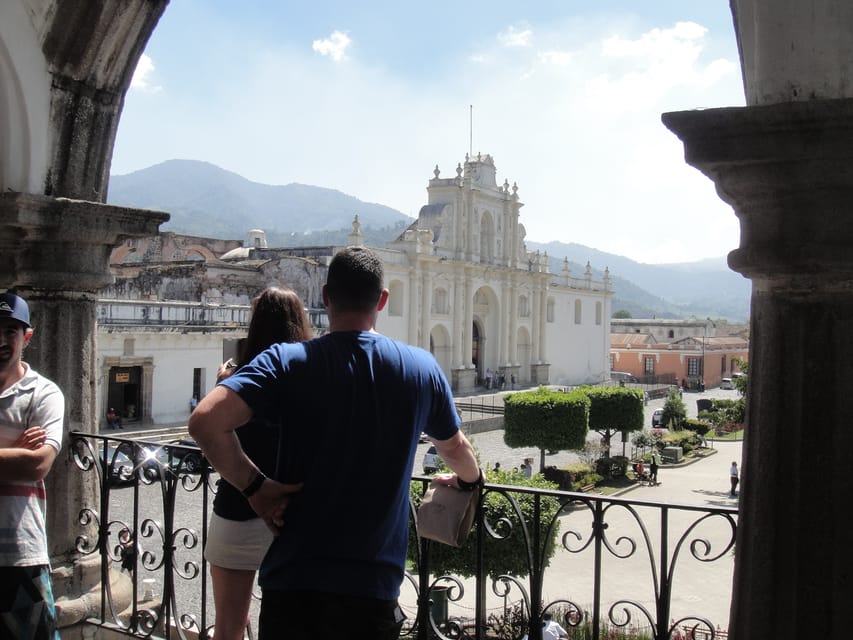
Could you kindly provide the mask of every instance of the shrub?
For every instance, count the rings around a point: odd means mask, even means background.
[[[706,421],[702,420],[692,419],[687,419],[684,424],[684,427],[689,430],[694,432],[699,435],[704,435],[714,426]]]
[[[574,485],[572,490],[576,491],[580,491],[582,487],[590,485],[596,485],[604,479],[601,475],[596,473],[591,472],[584,475],[575,481]]]
[[[545,468],[542,474],[547,481],[552,482],[561,490],[565,490],[568,491],[573,490],[573,484],[576,474],[566,469],[560,469],[554,466],[550,466]]]

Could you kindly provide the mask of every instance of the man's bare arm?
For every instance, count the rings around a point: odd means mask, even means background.
[[[241,490],[251,483],[258,471],[256,467],[244,453],[235,432],[236,429],[246,423],[252,416],[252,411],[236,393],[225,387],[217,386],[201,400],[189,419],[189,433],[199,445],[207,458],[220,475],[237,488]]]
[[[243,450],[234,431],[252,418],[252,411],[239,395],[226,387],[218,386],[202,399],[190,417],[189,432],[199,445],[210,463],[224,479],[241,491],[250,486],[260,472]],[[264,482],[250,500],[251,506],[264,520],[274,533],[278,533],[283,523],[282,515],[290,499],[290,495],[300,490],[302,485],[288,485],[269,480]]]
[[[480,475],[480,469],[472,446],[462,432],[458,431],[455,435],[446,440],[434,442],[437,452],[454,473],[463,481],[469,484],[478,482]]]
[[[0,448],[0,482],[28,481],[33,482],[43,480],[48,474],[57,455],[56,449],[50,445],[42,445],[35,448],[15,447]]]

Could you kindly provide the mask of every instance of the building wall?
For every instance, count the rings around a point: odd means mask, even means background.
[[[655,371],[658,375],[670,373],[674,374],[677,384],[686,379],[690,387],[698,380],[702,379],[707,387],[719,386],[721,379],[739,370],[733,363],[734,358],[748,360],[748,347],[745,345],[739,348],[721,349],[705,349],[704,356],[701,347],[692,346],[682,349],[670,349],[663,345],[656,345],[642,348],[611,348],[613,369],[629,373],[641,380],[647,375],[645,368],[646,358],[653,358]],[[689,367],[690,359],[696,359],[700,373],[702,371],[704,359],[704,374],[692,376]]]
[[[100,330],[98,336],[98,369],[100,373],[99,397],[105,409],[109,407],[108,393],[110,368],[117,366],[140,366],[150,362],[153,366],[151,379],[143,382],[142,395],[150,397],[150,405],[143,404],[148,410],[147,414],[141,415],[136,411],[136,417],[158,424],[185,422],[189,416],[190,400],[193,394],[193,369],[201,368],[202,396],[211,390],[215,384],[217,370],[224,357],[223,347],[224,341],[242,337],[245,332],[213,333],[186,333],[161,331],[144,333],[139,331],[108,331]]]

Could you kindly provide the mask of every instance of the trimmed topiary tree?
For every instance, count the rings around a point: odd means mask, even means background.
[[[577,390],[568,393],[541,387],[532,391],[511,394],[505,397],[504,428],[504,442],[512,448],[535,447],[540,450],[540,471],[544,470],[545,454],[546,450],[573,450],[582,448],[585,444],[588,428],[590,401],[586,394]]]
[[[611,437],[616,433],[641,431],[643,427],[644,411],[644,401],[642,391],[623,387],[581,387],[580,389],[590,400],[589,428],[602,435],[609,453]]]

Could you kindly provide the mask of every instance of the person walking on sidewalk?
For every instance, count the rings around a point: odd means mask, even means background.
[[[730,497],[736,497],[736,490],[739,483],[739,472],[738,467],[736,461],[732,461],[730,469]]]

